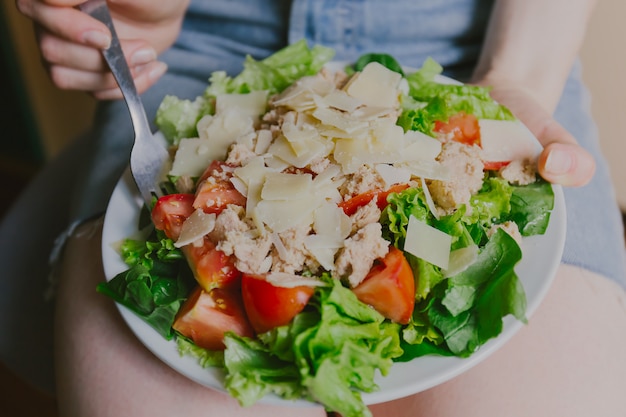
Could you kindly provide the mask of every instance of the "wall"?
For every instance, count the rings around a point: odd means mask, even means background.
[[[600,1],[591,22],[587,38],[582,51],[582,57],[585,68],[584,76],[592,94],[592,110],[597,121],[601,137],[603,150],[607,156],[616,187],[618,201],[623,211],[626,211],[626,164],[623,160],[626,156],[626,136],[624,126],[626,119],[626,48],[623,44],[626,40],[626,26],[623,21],[626,16],[626,3],[622,0],[605,0]]]
[[[13,0],[1,1],[10,31],[15,50],[19,52],[17,58],[24,78],[26,91],[30,98],[30,103],[42,137],[42,143],[45,156],[49,158],[57,153],[71,140],[84,131],[90,124],[95,102],[91,97],[83,93],[58,90],[49,80],[42,66],[33,31],[32,22],[23,16],[17,11]]]

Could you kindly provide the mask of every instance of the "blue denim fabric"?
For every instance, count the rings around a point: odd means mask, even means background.
[[[432,57],[446,68],[447,74],[461,80],[467,79],[479,54],[493,0],[449,0],[427,1],[405,0],[293,0],[289,32],[290,43],[305,37],[311,43],[319,43],[336,49],[338,60],[356,60],[362,53],[383,52],[393,55],[405,66],[420,67],[426,58]]]

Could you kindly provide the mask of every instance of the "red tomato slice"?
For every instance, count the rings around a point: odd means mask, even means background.
[[[241,274],[235,266],[233,258],[228,256],[221,251],[216,249],[214,244],[205,236],[202,247],[191,244],[184,246],[182,250],[199,285],[206,291],[210,291],[217,288],[236,285],[239,281]]]
[[[483,162],[484,166],[484,170],[491,170],[496,171],[508,165],[511,161],[485,161]]]
[[[177,240],[180,234],[183,222],[193,213],[194,209],[192,205],[195,198],[193,194],[169,194],[158,199],[151,213],[152,220],[156,228],[165,232],[166,236],[173,240]]]
[[[400,192],[409,187],[408,184],[395,184],[387,190],[372,190],[355,196],[345,201],[339,203],[338,206],[343,209],[344,213],[349,216],[353,215],[357,210],[360,207],[367,205],[372,199],[377,198],[377,205],[382,211],[387,205],[387,197],[392,193]]]
[[[303,310],[314,292],[313,288],[305,286],[300,286],[292,288],[277,287],[268,282],[260,276],[249,274],[243,274],[241,281],[241,290],[243,299],[243,303],[252,327],[259,333],[263,333],[276,327],[288,324],[299,313]]]
[[[385,317],[397,323],[407,324],[411,318],[415,302],[415,279],[411,268],[402,251],[392,246],[388,254],[373,267],[363,282],[352,290],[359,300],[371,306]]]
[[[232,204],[243,206],[246,204],[246,198],[240,193],[235,188],[230,181],[232,174],[230,171],[225,169],[228,165],[220,161],[214,161],[205,171],[198,182],[193,207],[199,208],[208,213],[220,213],[227,205]]]
[[[214,244],[205,236],[203,243],[200,247],[193,244],[186,245],[181,249],[197,281],[206,292],[216,288],[236,284],[241,274],[235,267],[233,259],[215,248]],[[195,197],[191,194],[172,194],[159,198],[152,212],[152,218],[156,228],[164,231],[167,236],[174,241],[178,239],[183,223],[195,210],[192,205]]]
[[[452,140],[469,145],[480,145],[480,129],[478,119],[473,115],[461,112],[452,116],[451,116],[447,122],[437,121],[436,120],[434,130],[435,132],[447,135],[452,134]]]
[[[211,350],[222,350],[226,347],[223,342],[225,332],[232,332],[238,335],[252,337],[253,331],[246,317],[239,295],[235,291],[231,292],[221,289],[215,289],[209,292],[204,291],[201,287],[196,287],[179,311],[172,327],[179,332],[192,340],[200,347]]]

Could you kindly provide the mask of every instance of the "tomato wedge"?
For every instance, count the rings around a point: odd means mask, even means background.
[[[401,192],[410,186],[407,184],[396,184],[385,190],[371,190],[367,192],[359,194],[345,201],[339,203],[338,206],[343,209],[344,213],[349,216],[353,215],[359,208],[368,204],[372,200],[376,198],[379,209],[383,210],[387,205],[387,197],[392,193]]]
[[[451,135],[452,140],[469,145],[480,145],[480,127],[476,116],[464,112],[460,112],[448,118],[450,119],[446,122],[440,121],[435,121],[434,132],[446,135]]]
[[[243,299],[243,303],[250,322],[258,334],[286,324],[290,323],[293,318],[304,309],[314,291],[313,287],[301,286],[290,288],[274,286],[259,275],[247,274],[243,274],[241,281],[241,290]]]
[[[202,245],[189,244],[182,247],[181,249],[197,281],[206,292],[216,288],[238,284],[240,273],[235,266],[233,259],[215,248],[214,244],[205,235]],[[152,212],[152,218],[156,228],[165,232],[166,236],[175,241],[178,239],[183,223],[195,210],[192,204],[195,198],[193,194],[171,194],[159,198]]]
[[[175,241],[179,237],[183,222],[194,212],[193,203],[195,196],[192,194],[169,194],[158,199],[151,213],[152,220],[156,228],[165,232],[166,236]]]
[[[242,206],[246,205],[246,198],[239,191],[238,192],[230,181],[232,175],[232,171],[226,169],[229,165],[220,161],[213,161],[205,171],[198,182],[193,205],[194,208],[199,208],[208,213],[214,213],[218,214],[230,204]]]
[[[216,249],[215,245],[205,236],[202,245],[189,244],[181,248],[199,285],[206,291],[210,291],[216,288],[238,285],[241,273],[235,266],[233,258],[228,256],[221,251]]]
[[[247,319],[238,292],[215,289],[207,292],[198,286],[190,295],[179,311],[172,327],[183,335],[191,339],[200,347],[211,350],[223,350],[225,346],[223,341],[225,332],[232,332],[238,335],[252,337],[253,330]]]
[[[397,323],[404,324],[408,323],[413,312],[415,301],[415,279],[411,268],[402,251],[392,246],[390,250],[384,258],[375,264],[363,282],[352,290],[359,300],[371,306],[385,317]]]
[[[483,162],[484,166],[484,170],[491,170],[496,171],[508,165],[511,161],[485,161]]]

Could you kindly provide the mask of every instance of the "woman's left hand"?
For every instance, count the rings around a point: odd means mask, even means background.
[[[595,161],[591,154],[579,145],[573,135],[557,122],[547,110],[527,91],[521,88],[506,86],[491,85],[491,95],[500,103],[508,107],[518,119],[522,121],[537,138],[544,148],[538,160],[538,170],[541,176],[549,182],[566,186],[583,186],[591,180],[595,171]]]

